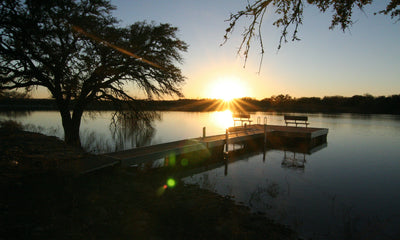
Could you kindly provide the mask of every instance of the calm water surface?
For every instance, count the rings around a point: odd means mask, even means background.
[[[296,230],[303,236],[315,239],[400,239],[400,117],[387,115],[321,114],[307,114],[312,127],[329,128],[327,144],[311,154],[295,153],[296,152],[267,149],[265,153],[253,154],[240,158],[226,166],[222,166],[186,177],[182,180],[189,184],[195,184],[223,195],[232,197],[237,202],[250,207],[254,211],[265,213],[278,222],[287,224]],[[109,129],[111,112],[103,112],[94,116],[85,115],[85,119],[82,123],[82,136],[91,136],[98,140],[98,145],[109,145],[107,151],[111,151],[166,142],[188,138],[198,137],[202,135],[202,128],[206,127],[207,135],[224,133],[225,128],[233,124],[229,112],[194,113],[184,112],[161,112],[161,118],[154,121],[153,128],[141,131],[137,131],[124,127],[115,132]],[[43,127],[35,129],[63,137],[59,114],[55,112],[32,112],[25,115],[1,114],[0,119],[15,119],[25,124],[32,124]],[[283,115],[258,112],[251,115],[254,122],[263,122],[265,117],[269,124],[283,125]],[[287,167],[283,162],[294,158],[302,164],[301,168]],[[93,140],[86,140],[92,144]]]

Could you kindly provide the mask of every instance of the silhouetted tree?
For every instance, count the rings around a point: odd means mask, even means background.
[[[177,28],[173,27],[168,24],[149,24],[145,22],[139,22],[126,27],[118,27],[116,19],[110,14],[114,8],[108,0],[56,0],[52,1],[32,0],[1,0],[0,15],[0,89],[6,90],[24,88],[28,91],[37,86],[41,86],[47,88],[55,100],[61,115],[65,136],[65,142],[71,145],[80,146],[79,130],[82,115],[88,104],[102,100],[113,102],[119,106],[128,99],[135,117],[147,117],[134,104],[134,98],[128,95],[126,87],[128,84],[144,91],[148,98],[160,97],[165,94],[181,96],[180,84],[185,80],[176,64],[182,63],[181,52],[187,50],[187,45],[176,37]]]
[[[290,27],[293,26],[293,31],[290,37],[291,41],[299,40],[298,33],[298,27],[303,23],[303,9],[305,4],[313,5],[317,7],[320,11],[324,13],[332,8],[333,12],[330,30],[339,25],[343,32],[352,25],[352,14],[355,8],[361,9],[365,6],[372,3],[374,0],[287,0],[254,0],[249,1],[245,9],[230,15],[230,18],[228,19],[229,25],[225,32],[224,38],[227,42],[229,34],[232,34],[236,25],[241,18],[250,18],[250,22],[244,30],[242,34],[243,38],[237,53],[243,53],[246,63],[248,56],[252,39],[257,35],[261,49],[261,54],[260,67],[262,62],[262,57],[264,53],[264,48],[261,29],[266,11],[270,8],[279,17],[272,23],[277,27],[282,29],[281,35],[278,46],[278,51],[281,47],[283,42],[287,42]],[[388,4],[386,8],[378,12],[382,14],[389,15],[393,18],[397,18],[400,22],[400,0],[391,0]]]
[[[279,104],[286,103],[292,100],[292,97],[290,95],[286,94],[286,95],[281,94],[276,96],[271,96],[271,101],[275,104]]]

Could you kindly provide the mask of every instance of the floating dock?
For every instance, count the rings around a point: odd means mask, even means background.
[[[123,167],[140,164],[148,161],[167,157],[171,154],[177,155],[206,150],[223,153],[225,147],[229,144],[236,144],[254,141],[259,141],[272,144],[294,144],[298,141],[303,141],[316,145],[327,140],[328,129],[324,128],[297,127],[270,125],[264,125],[256,124],[246,126],[232,127],[227,130],[225,134],[188,139],[138,148],[116,152],[104,154],[106,156],[119,161]]]

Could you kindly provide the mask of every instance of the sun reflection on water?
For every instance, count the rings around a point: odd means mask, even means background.
[[[230,110],[227,110],[219,112],[214,112],[212,117],[217,126],[222,128],[225,129],[229,127],[233,126],[233,122],[232,113]]]

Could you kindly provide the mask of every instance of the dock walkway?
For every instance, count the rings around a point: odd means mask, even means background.
[[[122,166],[129,166],[135,164],[139,164],[147,161],[165,157],[172,153],[177,155],[181,154],[219,147],[223,147],[226,143],[227,134],[221,134],[219,135],[210,136],[188,139],[155,145],[116,152],[104,154],[106,156],[120,161]],[[294,127],[271,125],[267,125],[266,130],[267,138],[274,137],[282,138],[299,139],[310,141],[317,138],[326,138],[329,129],[321,128],[312,128]],[[228,132],[228,143],[233,144],[241,142],[264,137],[264,125],[256,125],[244,126],[230,128]]]

